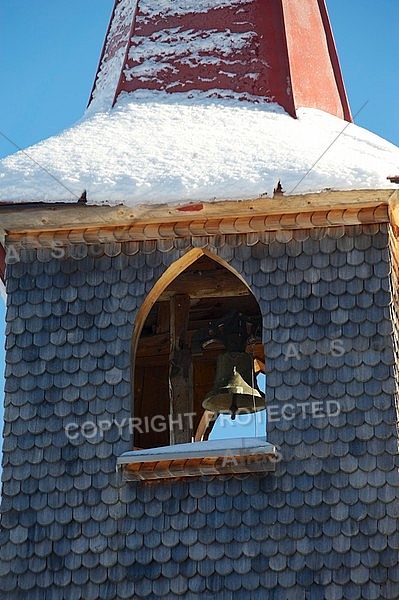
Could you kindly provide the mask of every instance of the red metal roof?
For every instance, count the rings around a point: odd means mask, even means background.
[[[138,0],[136,10],[129,13],[127,7],[129,0],[116,0],[93,91],[95,95],[100,72],[108,70],[111,60],[124,44],[124,60],[119,61],[118,73],[109,79],[115,103],[122,92],[131,92],[144,89],[171,92],[184,92],[192,90],[202,90],[226,96],[226,91],[279,103],[293,117],[298,107],[318,108],[351,122],[351,116],[328,16],[324,0],[214,0],[213,6],[209,0],[184,1],[166,0],[160,1]]]

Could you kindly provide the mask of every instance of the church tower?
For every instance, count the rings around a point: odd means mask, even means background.
[[[82,120],[70,129],[29,149],[29,157],[21,152],[0,161],[1,275],[7,290],[7,353],[0,542],[0,586],[4,600],[96,600],[201,598],[289,600],[398,599],[398,472],[397,415],[399,222],[398,197],[399,149],[353,124],[324,0],[116,0],[88,107]],[[242,401],[255,402],[257,373],[266,373],[265,399],[259,392],[256,408],[267,408],[267,433],[247,439],[208,439],[216,415],[216,391],[227,388],[218,375],[222,358],[238,354],[250,364],[253,379],[237,383],[227,412],[239,411]],[[244,369],[235,357],[234,375],[244,376]],[[204,409],[204,400],[211,398],[211,410]]]

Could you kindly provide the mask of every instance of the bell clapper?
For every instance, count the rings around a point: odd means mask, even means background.
[[[237,400],[237,396],[239,397],[244,392],[243,388],[237,386],[236,391],[236,392],[232,394],[232,403],[230,409],[231,416],[231,420],[235,420],[238,409]],[[234,365],[233,371],[233,375],[237,374],[236,368]]]

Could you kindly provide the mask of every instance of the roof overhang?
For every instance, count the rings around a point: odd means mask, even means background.
[[[17,247],[52,247],[56,245],[81,243],[88,244],[182,238],[215,235],[237,234],[302,229],[388,222],[399,223],[399,191],[390,189],[378,190],[328,191],[312,194],[287,196],[282,193],[276,193],[273,198],[266,197],[253,200],[190,203],[186,205],[170,206],[163,204],[130,208],[123,205],[115,206],[103,206],[84,204],[42,203],[0,204],[0,242],[4,249],[11,245]],[[3,250],[0,258],[2,262],[1,273],[5,272],[5,255]]]
[[[135,240],[202,235],[224,234],[267,230],[297,229],[387,221],[388,206],[398,204],[398,189],[327,191],[309,194],[288,196],[277,192],[273,198],[265,197],[250,200],[189,203],[185,205],[169,206],[164,204],[152,205],[139,205],[131,209],[123,205],[113,206],[103,206],[75,203],[48,203],[0,204],[0,240],[2,244],[29,234],[33,237],[40,234],[39,245],[46,245],[46,238],[51,239],[56,232],[63,232],[62,239],[70,232],[79,232],[117,230],[121,239],[125,237]],[[89,234],[87,241],[91,241]]]
[[[0,245],[0,278],[3,283],[5,283],[6,267],[6,253],[4,248],[3,245]]]

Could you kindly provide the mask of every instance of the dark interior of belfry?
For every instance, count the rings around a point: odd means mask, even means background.
[[[191,421],[192,427],[181,434],[180,442],[207,439],[215,420],[208,419],[203,423],[204,410],[203,403],[208,394],[214,389],[218,357],[244,352],[250,357],[251,373],[246,377],[241,368],[241,374],[264,407],[264,400],[257,395],[256,375],[265,369],[265,359],[262,341],[262,320],[258,302],[242,279],[227,268],[207,255],[203,255],[179,274],[161,294],[149,312],[142,329],[135,357],[134,382],[134,413],[137,425],[133,429],[135,448],[147,448],[171,444],[170,427],[155,426],[156,415],[167,415],[171,413],[171,395],[183,397],[179,407],[179,400],[175,401],[174,412],[193,414]],[[231,413],[229,400],[225,408],[225,413]],[[252,398],[247,409],[252,411]],[[153,427],[147,426],[153,420]]]

